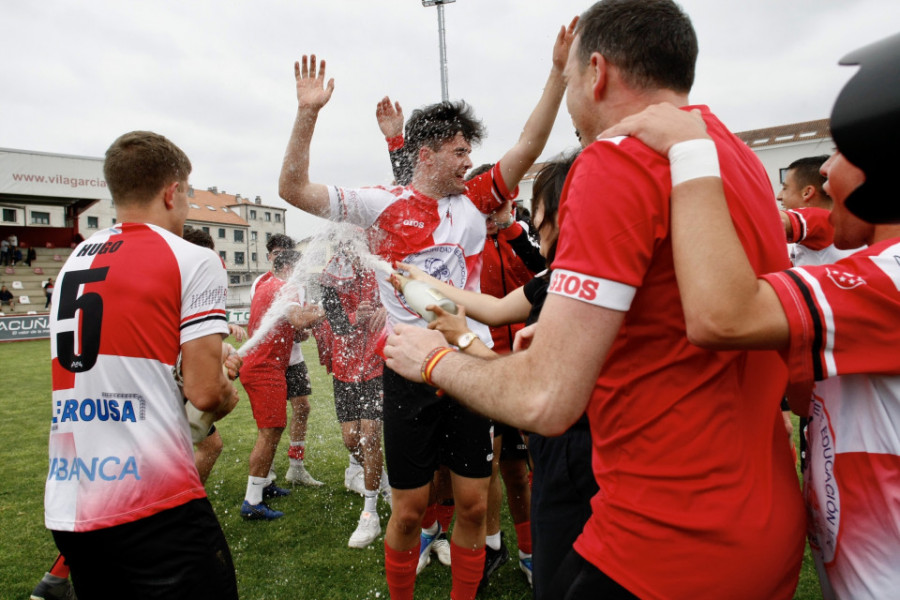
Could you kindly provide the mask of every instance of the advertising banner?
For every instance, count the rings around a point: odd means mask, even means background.
[[[43,314],[29,315],[25,314],[23,315],[8,315],[0,316],[0,342],[40,339],[46,339],[50,337],[49,330],[49,326],[50,318],[49,314]]]

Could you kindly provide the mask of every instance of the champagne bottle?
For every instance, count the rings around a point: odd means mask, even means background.
[[[432,321],[437,317],[432,311],[426,310],[425,306],[436,305],[446,312],[457,315],[457,307],[455,303],[433,287],[424,282],[413,280],[396,272],[395,274],[401,285],[401,292],[409,306],[428,322]]]

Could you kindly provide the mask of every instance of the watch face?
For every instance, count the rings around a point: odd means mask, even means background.
[[[476,337],[475,333],[469,332],[462,335],[458,340],[458,347],[463,350],[470,346]]]

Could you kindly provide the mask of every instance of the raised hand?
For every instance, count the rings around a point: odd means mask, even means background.
[[[580,18],[576,15],[568,27],[561,27],[553,48],[552,55],[552,60],[554,67],[560,71],[564,70],[568,57],[569,52],[575,35],[575,28]]]
[[[379,127],[386,138],[393,138],[403,133],[404,116],[399,102],[392,103],[389,97],[385,96],[376,106],[376,117]]]
[[[298,107],[311,109],[317,111],[323,107],[329,101],[334,89],[334,79],[329,79],[326,86],[325,82],[326,64],[325,60],[321,60],[317,70],[315,54],[308,56],[303,54],[301,62],[295,62],[294,69],[295,73]]]

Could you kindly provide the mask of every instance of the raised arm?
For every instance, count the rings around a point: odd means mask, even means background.
[[[386,96],[376,105],[376,117],[379,127],[387,141],[393,174],[397,184],[406,186],[412,179],[413,166],[411,158],[404,150],[403,135],[404,115],[399,102],[392,103],[390,98]]]
[[[318,216],[327,216],[329,212],[329,197],[326,185],[312,183],[309,179],[310,145],[318,114],[322,107],[330,100],[334,87],[334,80],[330,79],[325,84],[325,60],[321,61],[317,70],[315,54],[308,57],[304,54],[301,61],[294,64],[298,109],[286,151],[279,179],[279,195],[287,202],[300,209]]]
[[[717,156],[699,115],[683,111],[670,104],[661,104],[650,107],[602,133],[602,137],[633,135],[658,152],[668,155],[672,165],[671,226],[676,275],[684,310],[688,338],[693,344],[712,349],[782,349],[787,347],[789,331],[787,318],[774,290],[765,280],[757,278],[734,229],[718,170]]]
[[[565,92],[565,82],[563,78],[563,72],[574,35],[574,30],[579,18],[575,17],[568,27],[561,27],[553,48],[552,67],[540,99],[526,122],[519,140],[500,160],[501,173],[506,186],[511,190],[515,188],[527,171],[538,158],[543,151],[555,121],[561,101]]]

